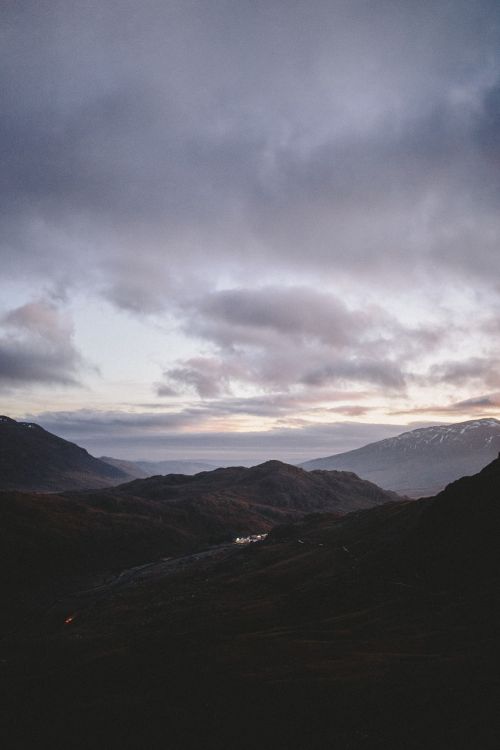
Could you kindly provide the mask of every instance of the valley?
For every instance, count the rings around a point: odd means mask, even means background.
[[[498,735],[498,624],[500,581],[500,556],[498,551],[500,467],[499,459],[476,476],[455,482],[436,498],[417,501],[399,500],[345,515],[317,513],[274,526],[265,540],[249,545],[223,544],[172,559],[160,559],[128,568],[86,587],[73,588],[32,614],[21,628],[3,634],[0,650],[4,687],[9,686],[4,719],[10,732],[22,714],[19,734],[26,747],[41,736],[47,744],[69,736],[75,749],[97,742],[109,747],[154,747],[168,739],[171,747],[194,749],[216,737],[220,746],[296,748],[319,748],[330,742],[343,750],[388,747],[494,748]]]
[[[384,490],[348,471],[306,470],[272,460],[251,468],[231,467],[188,475],[174,474],[135,479],[117,486],[52,493],[11,490],[0,491],[0,684],[5,697],[0,712],[0,733],[5,747],[59,746],[62,740],[76,750],[94,746],[112,749],[167,746],[177,750],[198,750],[199,746],[316,750],[331,745],[342,750],[381,750],[386,747],[496,750],[498,736],[498,642],[500,603],[500,459],[496,459],[476,475],[459,479],[434,497],[412,500]]]

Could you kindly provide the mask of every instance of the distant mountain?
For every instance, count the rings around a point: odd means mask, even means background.
[[[384,488],[412,497],[431,495],[440,491],[449,483],[465,475],[474,474],[495,458],[500,450],[500,422],[492,417],[448,425],[416,429],[392,438],[382,440],[351,451],[305,462],[302,467],[310,471],[319,469],[352,471]]]
[[[152,461],[146,461],[142,460],[135,462],[141,470],[145,472],[146,476],[150,476],[170,474],[174,473],[179,474],[193,475],[205,471],[212,471],[219,465],[206,462],[189,460],[185,460],[174,460]]]
[[[141,469],[138,463],[131,461],[104,456],[100,456],[99,460],[121,470],[130,478],[145,478],[151,475],[148,472]]]
[[[145,461],[146,460],[130,461],[103,456],[99,459],[126,472],[130,477],[137,478],[144,478],[158,475],[177,474],[193,475],[203,471],[210,471],[216,468],[217,464],[212,464],[199,461],[181,460]]]
[[[51,492],[75,489],[94,488],[113,486],[127,481],[131,477],[127,473],[95,458],[82,448],[48,432],[38,425],[30,422],[18,422],[5,416],[0,416],[0,489]]]

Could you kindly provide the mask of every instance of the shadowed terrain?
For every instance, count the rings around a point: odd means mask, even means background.
[[[0,491],[0,586],[5,590],[18,592],[46,581],[55,582],[75,576],[90,575],[150,561],[166,555],[181,555],[210,545],[232,540],[236,536],[268,531],[276,524],[298,519],[309,511],[332,511],[339,513],[383,503],[398,497],[350,474],[339,472],[309,472],[275,461],[249,469],[240,467],[205,472],[195,476],[171,475],[134,481],[117,487],[95,491],[72,492],[61,495]]]
[[[67,490],[104,487],[116,485],[127,481],[130,477],[126,472],[91,456],[86,450],[45,430],[37,424],[20,422],[0,415],[0,489],[42,492],[55,492]]]
[[[124,495],[133,495],[170,502],[186,501],[195,497],[214,498],[225,501],[236,500],[258,506],[266,506],[292,512],[331,511],[344,513],[381,504],[399,498],[396,494],[385,490],[349,472],[325,471],[306,472],[302,469],[277,461],[268,461],[252,468],[238,467],[223,468],[190,476],[178,474],[154,477],[144,480],[138,479],[120,487],[119,492]]]
[[[498,601],[500,586],[500,556],[498,551],[500,470],[498,459],[477,476],[459,480],[434,499],[395,502],[339,517],[324,512],[275,528],[265,542],[244,548],[219,547],[206,554],[149,566],[91,591],[69,594],[4,638],[1,656],[7,688],[6,728],[18,731],[27,747],[34,737],[56,745],[111,747],[232,748],[397,748],[480,748],[488,750],[498,747]]]

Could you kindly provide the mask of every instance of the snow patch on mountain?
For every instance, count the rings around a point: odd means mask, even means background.
[[[482,418],[459,423],[420,428],[403,433],[397,436],[369,444],[359,449],[307,462],[302,466],[308,470],[319,469],[352,471],[388,489],[412,496],[437,493],[447,484],[464,475],[476,473],[497,456],[500,450],[500,421],[494,418]]]

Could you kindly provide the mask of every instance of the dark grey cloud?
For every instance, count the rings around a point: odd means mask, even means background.
[[[160,396],[170,396],[179,393],[169,383],[179,386],[181,390],[186,387],[191,388],[202,398],[213,398],[231,391],[231,381],[244,382],[250,381],[251,377],[243,361],[228,361],[222,358],[212,357],[195,357],[184,361],[181,366],[169,369],[164,375],[167,382],[158,384],[156,393]]]
[[[327,412],[335,414],[339,414],[344,416],[355,417],[359,417],[370,413],[375,408],[369,406],[357,404],[348,404],[335,407],[328,407]]]
[[[452,416],[461,415],[473,415],[479,417],[489,416],[500,412],[500,392],[483,395],[445,404],[432,404],[425,406],[412,408],[408,410],[396,411],[392,413],[395,416],[399,416],[411,414],[444,414]]]
[[[73,334],[71,322],[52,304],[42,301],[35,301],[9,311],[0,320],[0,387],[17,387],[36,383],[66,385],[77,385],[80,372],[84,366],[83,361],[73,344]]]
[[[189,330],[224,347],[230,348],[240,344],[260,344],[267,333],[270,339],[277,336],[292,338],[297,341],[316,340],[336,348],[345,348],[354,337],[369,336],[369,326],[373,315],[383,319],[385,314],[380,310],[350,311],[341,301],[332,295],[305,287],[282,287],[277,286],[255,289],[240,288],[211,293],[199,302],[194,314],[189,320]]]
[[[329,386],[348,386],[354,384],[370,385],[377,389],[390,389],[392,393],[405,389],[405,375],[397,364],[388,360],[366,358],[359,354],[348,354],[343,358],[311,345],[296,347],[285,341],[278,350],[268,346],[257,347],[247,352],[240,349],[232,354],[226,353],[218,357],[198,357],[182,361],[181,366],[168,369],[164,374],[165,381],[157,385],[157,395],[170,396],[192,389],[203,399],[232,393],[232,386],[251,385],[270,391],[287,390],[294,386],[304,386],[310,388],[321,388]]]
[[[461,360],[445,361],[432,367],[430,373],[430,378],[434,381],[441,381],[448,384],[460,386],[480,382],[483,386],[492,388],[500,387],[500,357],[493,355],[489,356],[473,357]]]
[[[391,362],[384,362],[377,359],[370,360],[361,357],[350,361],[341,361],[308,371],[303,377],[302,382],[307,385],[314,386],[337,381],[370,383],[376,386],[398,390],[404,389],[405,384],[405,378],[398,365]]]
[[[29,415],[22,415],[24,419],[37,422],[47,429],[86,448],[95,455],[111,455],[138,459],[143,458],[202,458],[222,463],[256,463],[271,457],[298,463],[309,458],[350,450],[372,441],[396,435],[408,428],[403,425],[365,424],[356,422],[325,424],[306,424],[297,428],[277,428],[269,431],[239,432],[216,431],[208,434],[200,431],[180,432],[176,429],[180,424],[175,415],[112,413],[102,413],[86,410],[72,413],[59,412],[40,414],[35,418]]]
[[[440,267],[457,274],[466,271],[489,281],[498,270],[496,198],[500,185],[495,163],[498,156],[499,11],[497,2],[343,2],[202,2],[133,2],[83,3],[73,1],[7,3],[3,10],[3,121],[0,137],[4,158],[0,189],[4,268],[12,276],[32,274],[48,283],[72,284],[77,279],[107,293],[119,307],[148,312],[169,306],[171,275],[220,272],[256,273],[264,258],[271,269],[305,269],[309,272],[403,278],[411,271],[427,275]]]
[[[240,288],[219,291],[192,298],[179,308],[179,316],[184,317],[183,329],[187,334],[215,347],[214,355],[186,359],[164,373],[164,382],[158,386],[158,395],[167,396],[182,388],[194,389],[202,398],[231,393],[233,385],[242,384],[277,390],[300,386],[312,388],[352,383],[367,384],[394,392],[404,390],[406,383],[406,366],[423,352],[428,353],[442,342],[444,334],[440,326],[408,328],[378,306],[368,305],[358,309],[350,308],[336,296],[304,286],[267,286],[256,289]]]
[[[255,417],[271,417],[291,424],[292,422],[302,425],[309,422],[293,416],[299,411],[305,411],[309,413],[324,412],[323,404],[337,402],[341,405],[327,409],[333,413],[357,416],[370,410],[366,406],[362,412],[360,406],[358,413],[354,414],[352,405],[342,404],[350,398],[362,401],[368,395],[362,391],[350,392],[328,389],[313,391],[309,390],[291,393],[265,393],[258,396],[236,397],[227,397],[223,399],[213,399],[195,407],[194,411],[202,417],[216,418],[226,416],[245,415]]]
[[[496,0],[447,0],[352,2],[348,0],[245,0],[133,1],[29,0],[3,3],[1,16],[0,87],[2,93],[0,199],[0,260],[3,278],[28,288],[26,299],[39,295],[62,307],[76,288],[107,299],[117,308],[190,337],[199,352],[175,357],[165,335],[165,376],[155,387],[163,400],[197,394],[208,406],[203,418],[213,418],[216,398],[226,402],[226,412],[291,418],[290,394],[368,388],[378,395],[404,395],[407,384],[441,385],[483,392],[497,388],[498,356],[472,347],[454,362],[440,352],[454,350],[458,325],[445,305],[460,308],[460,293],[474,294],[482,308],[498,300],[499,276],[500,8]],[[54,325],[55,334],[34,329],[18,318],[5,319],[0,340],[1,378],[4,383],[75,382],[83,365],[68,327]],[[180,430],[196,425],[202,414],[188,409],[170,417]],[[345,416],[367,414],[366,409],[348,398],[332,408]],[[445,360],[415,376],[415,364],[424,356]],[[265,399],[238,403],[234,394],[242,387]],[[391,303],[398,294],[402,321]]]
[[[500,408],[500,393],[494,394],[467,399],[454,405],[457,410],[470,408],[485,409],[493,408],[497,409]]]

